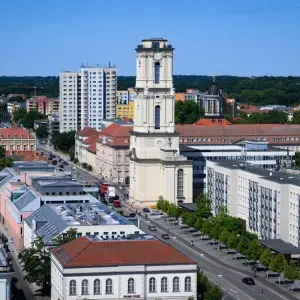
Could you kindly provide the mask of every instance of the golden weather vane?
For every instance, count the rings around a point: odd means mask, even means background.
[[[213,81],[215,84],[216,78],[215,76],[212,76]]]

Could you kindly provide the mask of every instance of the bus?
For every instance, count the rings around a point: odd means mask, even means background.
[[[108,192],[108,187],[109,187],[108,183],[101,183],[99,188],[100,194],[106,195]]]

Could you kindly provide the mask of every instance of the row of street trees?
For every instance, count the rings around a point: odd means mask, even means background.
[[[6,157],[6,151],[4,147],[2,146],[0,146],[0,170],[1,172],[4,168],[9,167],[11,167],[12,166],[13,160],[11,157]]]
[[[257,240],[257,235],[247,232],[245,223],[241,219],[229,216],[224,208],[222,208],[217,216],[212,216],[210,200],[203,194],[196,198],[196,212],[186,212],[176,205],[169,202],[160,197],[157,203],[157,208],[163,211],[169,216],[177,219],[181,217],[182,222],[188,226],[196,229],[201,232],[201,234],[206,235],[225,245],[229,249],[234,249],[245,256],[249,260],[259,262],[268,269],[278,273],[279,275],[283,273],[284,277],[290,280],[296,280],[300,279],[300,271],[294,260],[287,261],[282,254],[273,255],[269,249],[264,249]],[[255,265],[254,272],[256,272],[257,265]]]

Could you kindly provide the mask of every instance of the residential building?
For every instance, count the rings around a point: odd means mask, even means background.
[[[53,239],[60,235],[64,235],[70,229],[76,229],[78,238],[87,235],[92,235],[101,237],[104,239],[114,239],[125,238],[129,235],[138,234],[144,234],[144,232],[134,225],[129,218],[122,217],[115,211],[110,209],[100,202],[92,204],[91,203],[83,204],[47,204],[42,206],[25,219],[24,226],[24,247],[28,248],[36,237],[43,237],[44,243],[48,246],[53,246]]]
[[[29,131],[23,128],[17,127],[13,127],[11,128],[0,128],[0,146],[4,147],[6,149],[6,153],[9,154],[15,154],[21,151],[35,151],[36,149],[36,138],[32,135],[29,132]]]
[[[75,138],[75,156],[78,160],[79,163],[87,163],[87,152],[89,145],[96,142],[96,141],[99,137],[99,132],[93,128],[89,127],[87,127],[83,129],[76,133]]]
[[[127,104],[117,104],[116,109],[116,114],[117,118],[124,119],[128,118],[134,120],[134,112],[135,102],[132,101]]]
[[[12,255],[7,245],[4,241],[1,240],[0,243],[0,299],[7,300],[11,300],[12,298],[12,289],[11,291],[12,283],[12,276],[14,275],[14,271],[12,267]]]
[[[59,111],[60,100],[56,98],[49,98],[45,96],[36,96],[36,97],[29,99],[27,99],[26,104],[26,108],[27,112],[32,111],[37,111],[45,115],[51,115],[54,113],[58,113]]]
[[[0,174],[0,221],[12,239],[17,250],[23,250],[24,223],[24,219],[29,216],[41,206],[45,204],[82,203],[98,203],[97,198],[93,197],[89,191],[85,191],[84,185],[72,181],[70,176],[56,172],[54,167],[42,161],[28,162],[13,162],[13,168],[5,168]]]
[[[7,105],[7,109],[8,113],[12,116],[15,111],[21,108],[22,104],[23,103],[17,102],[8,102]]]
[[[118,90],[117,93],[117,104],[129,104],[129,102],[134,102],[136,97],[137,93],[134,88],[129,88],[126,90]]]
[[[277,169],[278,162],[285,158],[286,154],[286,150],[268,146],[268,142],[259,140],[251,141],[246,140],[239,144],[221,145],[205,145],[197,146],[199,145],[192,146],[180,145],[180,153],[188,158],[188,160],[193,160],[193,190],[195,195],[203,192],[206,184],[206,164],[207,160],[217,161],[222,160],[240,160],[242,164],[244,162],[253,164],[259,167],[271,170]],[[292,159],[294,160],[295,152],[291,151],[290,154]]]
[[[129,298],[152,299],[186,299],[190,297],[197,298],[197,263],[166,243],[153,239],[147,240],[147,238],[136,240],[104,241],[100,239],[84,236],[52,250],[51,255],[51,300],[70,300],[87,297],[91,299],[120,299]]]
[[[110,66],[107,68],[82,67],[78,73],[66,72],[60,73],[60,132],[67,132],[73,130],[77,131],[87,127],[91,127],[96,129],[100,129],[101,120],[108,118],[115,118],[116,114],[116,102],[117,74],[116,68]]]
[[[55,133],[59,133],[60,128],[59,113],[54,113],[50,115],[48,115],[48,131],[50,136],[54,135]]]
[[[187,160],[186,157],[179,154],[179,135],[175,130],[174,94],[173,83],[173,54],[174,48],[170,45],[166,39],[157,38],[159,39],[148,39],[142,40],[142,44],[137,46],[136,51],[136,61],[137,69],[136,84],[137,96],[135,110],[134,128],[130,133],[130,202],[139,207],[155,205],[159,196],[175,204],[182,202],[188,203],[193,201],[192,186],[192,162]]]
[[[126,178],[129,176],[129,147],[130,137],[129,132],[133,127],[133,122],[126,122],[114,123],[109,126],[100,132],[100,136],[96,143],[96,171],[101,178],[112,180],[120,183],[124,183]]]
[[[221,160],[223,161],[208,161],[206,166],[207,180],[206,193],[211,201],[213,213],[218,214],[221,206],[227,208],[228,214],[240,218],[245,221],[248,230],[256,234],[262,239],[279,239],[292,244],[297,247],[300,247],[299,232],[300,210],[299,202],[300,200],[300,176],[278,171],[274,172],[237,161]]]

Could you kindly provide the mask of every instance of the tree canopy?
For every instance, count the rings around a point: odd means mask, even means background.
[[[46,125],[40,125],[35,131],[36,135],[38,139],[46,139],[48,136],[48,129]]]
[[[68,153],[71,148],[75,145],[75,136],[76,132],[74,131],[69,131],[71,132],[56,133],[52,136],[51,141],[51,142],[55,149],[59,150],[63,152]]]
[[[203,117],[204,113],[200,108],[200,107],[196,102],[192,101],[184,101],[186,102],[181,101],[177,101],[175,104],[175,123],[178,124],[191,124],[196,123],[199,119]]]
[[[47,118],[46,116],[36,111],[32,111],[26,112],[27,111],[23,108],[19,108],[21,109],[17,109],[13,114],[13,121],[18,124],[23,124],[21,125],[28,129],[32,129],[34,126],[34,121]]]

